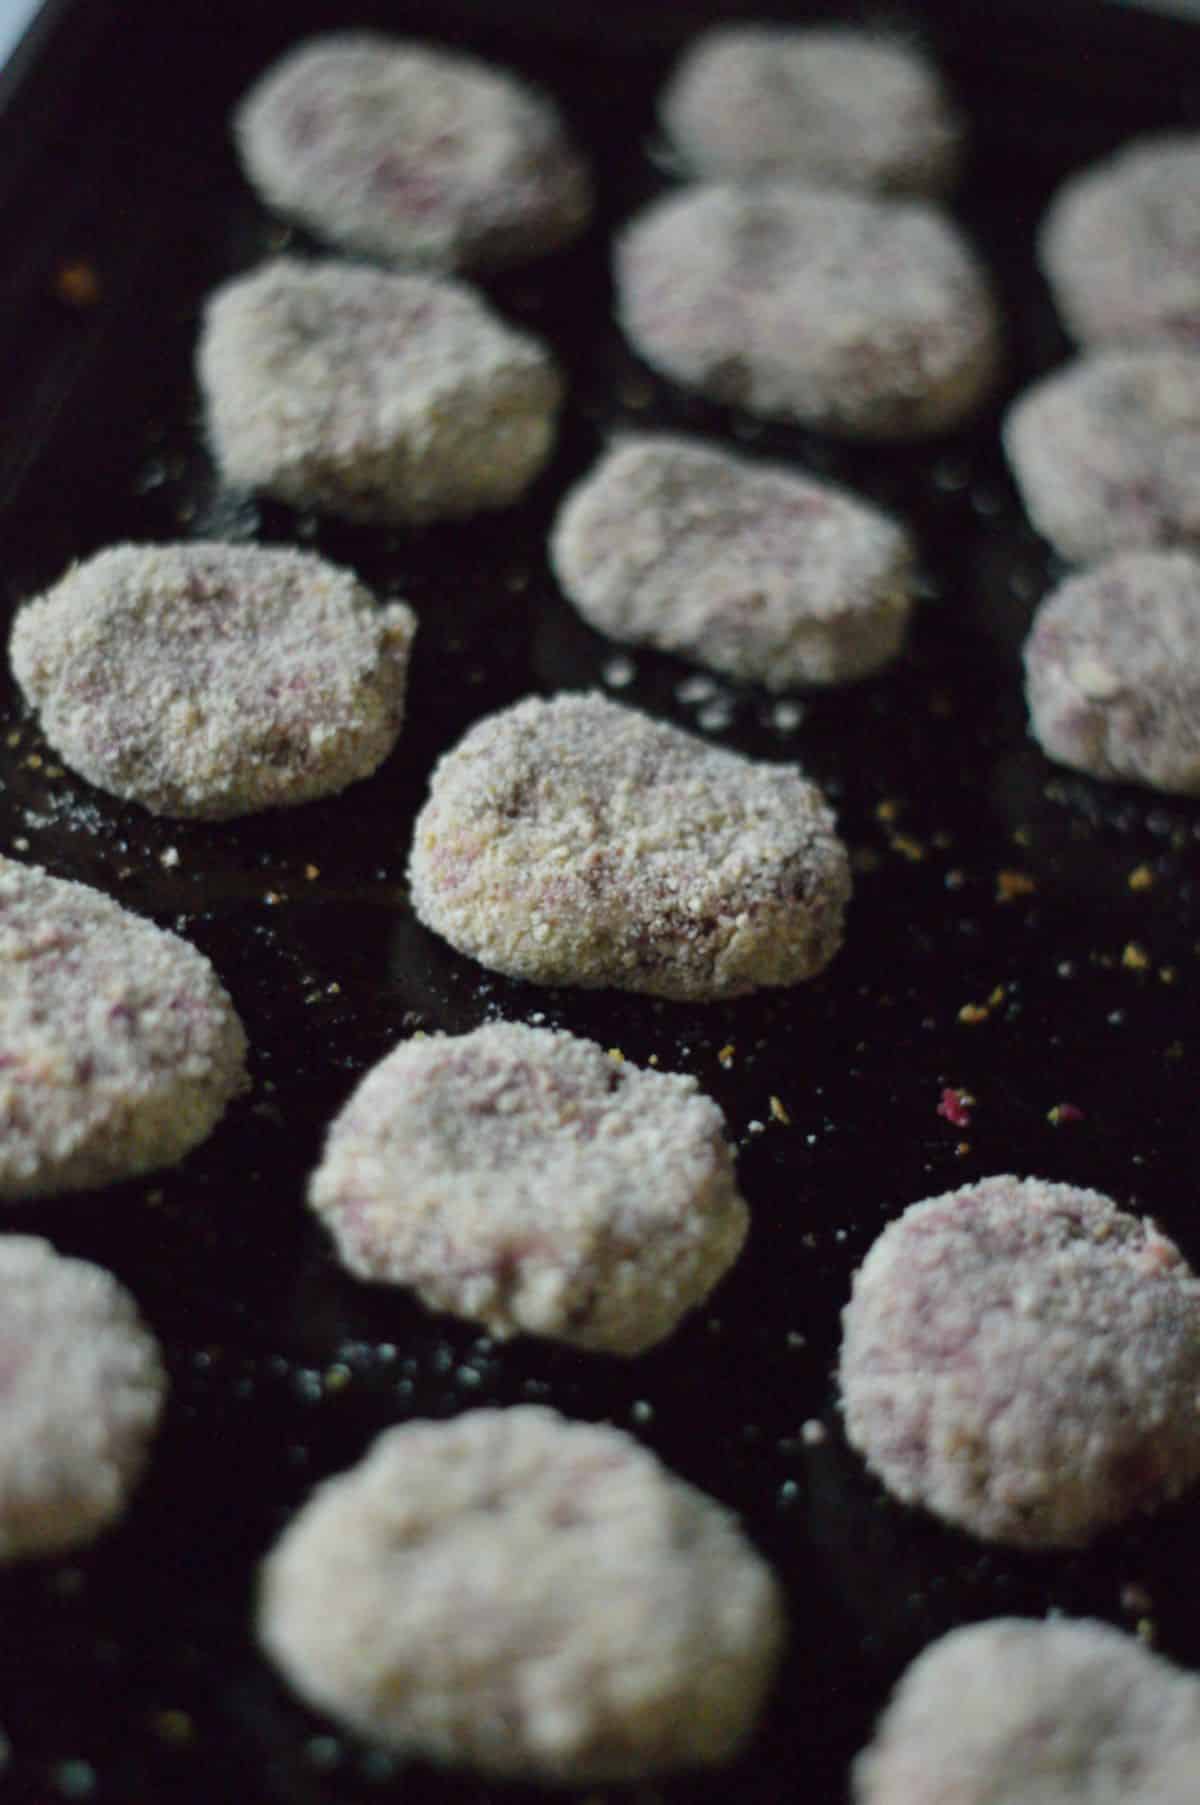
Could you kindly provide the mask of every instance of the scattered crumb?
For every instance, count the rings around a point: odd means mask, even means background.
[[[1037,887],[1035,879],[1029,874],[1022,871],[1005,869],[997,873],[996,888],[996,900],[1002,903],[1010,902],[1018,897],[1034,893]]]
[[[975,1025],[989,1019],[990,1010],[987,1005],[972,1003],[966,1003],[959,1009],[957,1017],[958,1021],[966,1025]]]
[[[1055,1104],[1047,1113],[1047,1119],[1053,1126],[1058,1126],[1064,1123],[1076,1122],[1085,1119],[1085,1112],[1077,1106],[1068,1102]]]
[[[313,881],[320,876],[320,869],[317,865],[309,863],[304,868],[304,876],[309,881]]]
[[[801,1429],[801,1438],[806,1446],[816,1446],[825,1442],[828,1438],[828,1433],[824,1425],[820,1420],[813,1418],[805,1421]]]
[[[894,834],[889,837],[889,844],[892,850],[897,852],[911,862],[922,862],[927,854],[924,845],[912,836],[905,834]]]
[[[165,1709],[153,1714],[151,1722],[156,1734],[165,1742],[177,1747],[187,1746],[195,1739],[195,1727],[192,1718],[186,1711],[179,1709]]]
[[[770,1113],[774,1119],[784,1125],[791,1125],[791,1118],[780,1098],[772,1093],[769,1100]]]
[[[876,817],[882,822],[889,823],[895,820],[899,813],[899,805],[895,800],[885,799],[878,803],[875,810]]]
[[[1176,981],[1178,975],[1176,969],[1170,966],[1164,966],[1159,969],[1158,976],[1160,982],[1170,985]]]
[[[1129,888],[1135,891],[1142,891],[1150,889],[1155,881],[1154,874],[1151,868],[1145,864],[1141,864],[1130,872],[1127,881]]]
[[[727,1043],[717,1052],[717,1060],[724,1069],[730,1069],[734,1062],[736,1046],[732,1043]]]
[[[178,849],[174,847],[168,847],[160,855],[160,863],[164,868],[173,869],[179,866],[181,859]]]
[[[1126,944],[1122,954],[1121,963],[1125,968],[1133,970],[1145,970],[1150,964],[1150,959],[1145,949],[1138,943],[1132,941]]]
[[[1153,1601],[1151,1595],[1143,1585],[1135,1582],[1124,1585],[1121,1590],[1120,1601],[1122,1610],[1132,1615],[1146,1616],[1153,1608]]]
[[[60,264],[55,274],[53,286],[55,297],[72,308],[86,309],[95,306],[100,299],[102,291],[99,276],[93,265],[83,260],[72,260]]]
[[[943,1087],[936,1113],[954,1126],[965,1127],[969,1125],[971,1117],[971,1111],[977,1101],[973,1095],[964,1089],[953,1087]]]

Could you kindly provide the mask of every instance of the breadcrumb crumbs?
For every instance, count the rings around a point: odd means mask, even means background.
[[[1122,954],[1121,963],[1125,968],[1133,970],[1145,970],[1150,964],[1150,959],[1145,949],[1138,943],[1132,941],[1126,944]]]
[[[1085,1120],[1085,1112],[1077,1106],[1068,1102],[1055,1104],[1047,1113],[1047,1120],[1054,1126]]]
[[[773,1094],[769,1098],[770,1111],[773,1118],[784,1125],[791,1125],[791,1118],[779,1097]]]
[[[989,1006],[973,1003],[966,1003],[958,1010],[957,1020],[966,1025],[975,1025],[989,1019],[990,1011]]]
[[[1035,879],[1029,874],[1023,871],[1006,869],[997,873],[996,892],[997,902],[1006,903],[1022,896],[1034,893],[1037,887]]]
[[[1129,888],[1135,891],[1144,891],[1152,888],[1155,881],[1153,870],[1147,865],[1141,864],[1130,872],[1127,881]]]
[[[943,1087],[936,1113],[954,1126],[965,1127],[969,1124],[971,1117],[970,1113],[976,1102],[974,1096],[964,1089],[953,1087]]]

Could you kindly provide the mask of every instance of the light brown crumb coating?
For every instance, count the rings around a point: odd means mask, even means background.
[[[563,590],[591,625],[621,641],[651,644],[721,672],[780,691],[797,685],[844,683],[878,670],[900,650],[911,609],[912,542],[903,528],[860,498],[799,471],[738,458],[701,440],[663,434],[624,437],[565,499],[551,537],[551,560]]]
[[[346,263],[312,263],[282,258],[219,289],[209,300],[197,356],[212,449],[226,483],[271,495],[285,502],[369,523],[412,524],[464,516],[513,503],[540,472],[553,445],[563,380],[542,342],[505,324],[466,285],[424,276],[390,274]]]
[[[423,1037],[405,1042],[369,1072],[334,1121],[308,1199],[333,1235],[342,1262],[360,1277],[409,1285],[428,1306],[479,1321],[496,1337],[527,1331],[591,1349],[634,1355],[665,1338],[688,1309],[701,1302],[739,1254],[748,1226],[719,1109],[688,1076],[643,1070],[570,1033],[495,1022],[462,1036]]]
[[[553,102],[510,72],[441,47],[364,32],[331,33],[302,43],[267,70],[241,102],[234,117],[235,137],[247,174],[268,205],[350,252],[432,270],[487,268],[520,262],[574,238],[589,218],[591,198],[587,169],[567,138]]]
[[[844,1316],[840,1371],[847,1437],[891,1492],[988,1541],[1042,1548],[1080,1546],[1111,1525],[1180,1494],[1200,1476],[1200,1284],[1171,1240],[1097,1192],[1039,1180],[999,1176],[911,1206],[877,1238],[858,1271]]]
[[[6,1234],[0,1245],[0,1562],[49,1555],[88,1543],[119,1517],[144,1466],[147,1447],[162,1410],[167,1383],[156,1340],[140,1321],[133,1298],[111,1274],[92,1263],[59,1255],[47,1240]]]
[[[67,764],[100,787],[162,815],[219,820],[330,795],[371,774],[392,749],[401,728],[414,615],[402,602],[382,608],[352,574],[313,555],[287,549],[197,543],[111,548],[72,568],[50,592],[20,610],[10,639],[13,670],[47,737]]]
[[[245,1035],[228,997],[208,960],[187,942],[128,911],[100,892],[7,859],[0,859],[0,1197],[14,1200],[98,1186],[175,1163],[212,1131],[228,1103],[245,1085]]]
[[[546,1408],[471,1411],[448,1422],[414,1421],[384,1433],[355,1468],[319,1486],[279,1540],[262,1569],[257,1630],[267,1652],[306,1702],[407,1755],[469,1767],[495,1777],[574,1785],[616,1781],[728,1759],[754,1727],[784,1639],[780,1589],[729,1513],[670,1472],[630,1437],[610,1427],[569,1422]]]
[[[1195,1805],[1200,1784],[1200,1682],[1101,1621],[998,1618],[952,1631],[932,1644],[907,1668],[877,1726],[873,1742],[853,1764],[854,1805]]]
[[[847,856],[821,792],[793,765],[757,763],[595,695],[561,695],[548,700],[532,697],[477,723],[435,769],[429,798],[416,823],[410,865],[412,899],[419,918],[457,948],[495,970],[545,984],[608,986],[676,999],[710,1000],[801,981],[822,969],[838,948],[850,882]]]

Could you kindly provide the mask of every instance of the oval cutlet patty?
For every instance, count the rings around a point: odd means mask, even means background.
[[[245,1086],[245,1035],[230,1001],[209,961],[193,947],[87,886],[57,879],[34,867],[0,858],[0,1197],[13,1200],[99,1186],[176,1163],[212,1131],[228,1104]]]
[[[211,447],[226,483],[367,524],[418,524],[507,506],[524,493],[551,454],[563,384],[552,357],[540,341],[503,323],[472,290],[459,283],[379,272],[356,265],[281,259],[223,286],[209,298],[196,358]]]
[[[1178,546],[1200,550],[1200,354],[1151,347],[1093,353],[1080,358],[1033,385],[1010,408],[1003,427],[1004,447],[1031,522],[1065,559],[1090,563],[1117,551]]]
[[[312,39],[296,47],[266,72],[243,99],[234,116],[234,135],[247,176],[267,205],[349,251],[417,268],[447,271],[512,264],[539,255],[575,237],[588,220],[592,200],[586,167],[566,137],[559,114],[550,100],[507,71],[432,45],[364,33],[340,33]]]
[[[1034,736],[1052,759],[1100,778],[1130,781],[1181,794],[1200,795],[1200,560],[1184,552],[1132,552],[1116,556],[1060,585],[1040,604],[1025,646],[1025,688]]]
[[[741,1251],[748,1225],[718,1107],[686,1076],[639,1069],[566,1032],[495,1022],[463,1036],[411,1039],[366,1075],[330,1129],[320,1165],[310,1181],[309,1202],[331,1232],[343,1264],[360,1277],[409,1285],[426,1305],[478,1321],[497,1338],[525,1331],[596,1350],[633,1355],[667,1337],[687,1310],[702,1302]]]
[[[19,1235],[0,1236],[0,1361],[4,1406],[0,1414],[0,1562],[50,1555],[89,1543],[120,1516],[140,1473],[164,1403],[167,1383],[157,1343],[140,1321],[133,1298],[110,1273],[90,1263],[59,1255],[47,1240]]]
[[[954,1630],[929,1646],[905,1672],[875,1730],[874,1740],[853,1764],[854,1805],[1194,1805],[1200,1771],[1200,1683],[1130,1637],[1099,1621],[1000,1618]]]
[[[846,192],[767,182],[744,185],[695,185],[658,200],[623,228],[614,248],[619,322],[634,349],[661,374],[725,404],[847,438],[882,441],[921,437],[957,425],[979,406],[992,388],[999,361],[999,318],[984,271],[954,226],[929,205],[876,200]]]
[[[1114,155],[1070,177],[1056,193],[1039,231],[1039,256],[1060,313],[1073,338],[1088,345],[1157,341],[1200,352],[1200,134],[1170,134],[1133,140]]]
[[[718,671],[781,691],[798,684],[847,682],[888,663],[901,646],[911,607],[912,544],[904,529],[866,503],[835,487],[791,470],[745,460],[698,441],[669,434],[623,438],[563,502],[550,541],[551,562],[564,592],[590,625],[620,641],[650,644]]]
[[[414,614],[401,602],[382,608],[350,572],[293,549],[198,544],[114,547],[71,569],[49,593],[20,609],[11,637],[12,668],[48,739],[67,764],[104,790],[166,816],[219,820],[332,795],[373,772],[395,746],[402,722]]]
[[[469,1412],[447,1422],[414,1421],[384,1433],[355,1468],[320,1485],[281,1537],[262,1568],[258,1616],[260,1643],[307,1703],[406,1755],[470,1767],[494,1777],[573,1785],[603,1783],[729,1759],[754,1727],[784,1639],[781,1597],[770,1571],[723,1508],[672,1474],[630,1437],[610,1427],[570,1423],[548,1409],[525,1406]]]
[[[756,763],[594,695],[561,695],[549,700],[533,697],[478,722],[435,768],[428,800],[415,825],[409,872],[413,905],[421,922],[491,969],[545,984],[608,986],[676,999],[709,1000],[797,982],[821,970],[840,945],[842,916],[850,890],[848,860],[820,791],[793,766]]]
[[[660,114],[668,135],[692,173],[708,179],[751,180],[782,178],[871,192],[938,194],[948,187],[957,172],[963,127],[932,64],[911,43],[885,33],[841,27],[774,28],[760,25],[726,25],[704,32],[689,45],[660,98]]]
[[[882,1232],[858,1271],[844,1316],[840,1371],[846,1434],[889,1491],[986,1540],[1034,1548],[1081,1546],[1112,1524],[1182,1493],[1200,1474],[1200,1286],[1172,1242],[1097,1192],[1005,1175],[912,1206]]]

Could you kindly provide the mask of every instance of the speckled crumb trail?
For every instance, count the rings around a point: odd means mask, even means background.
[[[920,437],[947,429],[971,416],[992,390],[1000,358],[1000,324],[988,277],[952,223],[931,207],[915,202],[880,201],[840,191],[767,182],[690,186],[655,202],[624,227],[614,247],[619,323],[635,350],[661,374],[731,406],[848,438],[886,441]]]
[[[1200,1793],[1200,1682],[1106,1624],[1092,1620],[999,1618],[952,1631],[926,1649],[907,1669],[877,1726],[873,1742],[853,1764],[854,1805],[1194,1805]]]
[[[1164,343],[1200,352],[1200,134],[1173,133],[1135,139],[1113,155],[1071,176],[1056,193],[1039,231],[1039,257],[1065,325],[1083,345]]]
[[[53,589],[19,610],[10,640],[12,668],[50,743],[66,763],[99,787],[162,815],[220,820],[328,796],[371,774],[393,749],[402,725],[414,615],[402,602],[380,607],[352,573],[311,554],[283,548],[192,543],[113,547],[71,568]]]
[[[633,1355],[661,1341],[710,1291],[741,1251],[749,1227],[719,1109],[690,1077],[640,1069],[567,1032],[496,1022],[462,1036],[436,1036],[405,1042],[369,1072],[332,1125],[308,1201],[332,1233],[342,1261],[360,1277],[410,1285],[426,1305],[479,1321],[496,1337],[527,1331],[590,1349]]]
[[[1034,1548],[1081,1546],[1107,1527],[1179,1495],[1200,1476],[1200,1285],[1172,1241],[1101,1194],[1060,1184],[1001,1176],[911,1206],[879,1236],[856,1275],[844,1315],[840,1375],[847,1437],[891,1492],[986,1540]]]
[[[477,723],[435,768],[429,798],[415,825],[410,865],[411,895],[418,918],[457,948],[494,969],[541,983],[612,987],[677,999],[708,1000],[801,981],[821,970],[837,950],[850,883],[847,856],[820,791],[793,766],[756,763],[595,695],[562,695],[546,700],[533,697]]]
[[[1026,688],[1033,733],[1049,757],[1100,778],[1138,782],[1169,792],[1200,795],[1200,559],[1183,552],[1130,552],[1113,557],[1059,586],[1039,605],[1024,652]]]
[[[783,1604],[773,1577],[725,1510],[668,1471],[630,1437],[612,1428],[572,1423],[544,1408],[468,1412],[449,1422],[414,1421],[384,1433],[355,1468],[319,1486],[272,1551],[262,1571],[257,1628],[266,1651],[307,1703],[401,1752],[503,1778],[574,1786],[615,1782],[728,1759],[753,1730],[783,1642]]]
[[[229,1103],[245,1085],[245,1033],[211,963],[187,942],[128,911],[94,889],[0,857],[0,1198],[18,1200],[72,1190],[89,1189],[176,1163],[211,1132]]]
[[[536,337],[509,327],[468,286],[425,276],[389,274],[342,262],[311,263],[286,257],[226,284],[209,298],[196,359],[212,449],[226,483],[368,524],[418,524],[507,506],[519,498],[544,466],[553,445],[563,382],[550,353]]]
[[[762,683],[771,689],[851,681],[883,667],[900,650],[911,609],[912,543],[904,528],[849,492],[793,470],[736,457],[698,439],[657,434],[624,436],[565,499],[550,540],[551,561],[563,590],[590,625],[620,641],[651,644],[732,676]]]
[[[515,264],[575,238],[591,212],[590,180],[551,100],[509,72],[440,46],[351,31],[306,40],[264,72],[234,114],[234,134],[246,173],[268,205],[344,249],[414,267],[445,271]]]
[[[5,1407],[0,1412],[0,1562],[46,1556],[89,1543],[120,1516],[142,1471],[166,1395],[166,1378],[156,1341],[141,1322],[132,1297],[111,1274],[90,1263],[59,1255],[45,1239],[10,1234],[0,1237],[0,1363]]]
[[[1176,547],[1200,551],[1200,354],[1165,348],[1103,350],[1081,357],[1037,382],[1012,405],[1002,429],[1006,452],[1031,522],[1065,559],[1092,563],[1116,551]]]
[[[782,178],[863,191],[937,195],[952,184],[960,159],[963,125],[933,65],[915,46],[895,34],[837,26],[780,27],[728,24],[703,33],[689,45],[661,97],[660,114],[671,141],[691,172],[702,177],[744,181]]]

